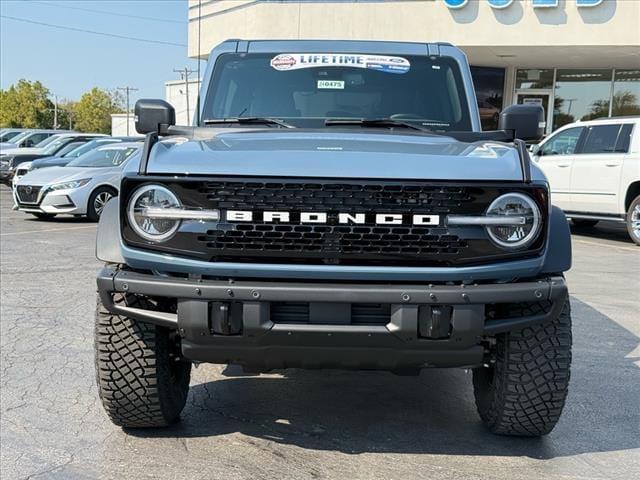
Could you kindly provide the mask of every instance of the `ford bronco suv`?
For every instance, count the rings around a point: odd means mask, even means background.
[[[125,427],[162,427],[178,419],[187,397],[192,363],[236,364],[253,373],[289,368],[336,368],[385,370],[401,374],[417,374],[426,367],[471,368],[478,414],[493,433],[536,436],[550,432],[560,417],[567,393],[571,356],[571,319],[564,274],[571,264],[570,234],[564,213],[552,206],[547,180],[528,155],[525,142],[541,137],[542,109],[524,104],[507,108],[500,115],[499,131],[483,132],[469,68],[463,52],[448,44],[329,41],[229,41],[218,45],[210,55],[194,126],[176,126],[174,108],[160,100],[140,100],[136,105],[136,129],[147,135],[138,172],[123,175],[119,196],[106,205],[98,226],[97,257],[106,263],[99,275],[95,336],[97,378],[101,400],[112,422]]]

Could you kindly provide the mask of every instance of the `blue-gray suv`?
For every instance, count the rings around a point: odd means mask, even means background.
[[[146,137],[138,171],[123,175],[119,196],[107,204],[99,222],[96,256],[106,264],[97,278],[99,294],[95,328],[97,377],[102,403],[113,422],[124,427],[161,427],[177,420],[187,399],[192,362],[237,363],[250,373],[289,368],[336,368],[388,370],[400,374],[418,374],[423,367],[471,368],[478,413],[491,432],[535,437],[550,432],[560,417],[567,393],[571,359],[571,321],[567,288],[563,275],[571,266],[570,234],[564,214],[552,205],[547,179],[527,155],[526,142],[540,139],[544,125],[541,107],[530,105],[509,106],[500,113],[500,130],[483,133],[469,68],[463,52],[448,44],[341,41],[229,41],[220,44],[211,52],[193,126],[176,126],[174,108],[160,100],[140,100],[136,105],[136,129]]]

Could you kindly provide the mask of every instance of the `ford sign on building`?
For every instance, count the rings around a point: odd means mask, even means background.
[[[500,111],[506,106],[517,103],[541,105],[545,109],[547,133],[569,122],[612,116],[640,114],[640,0],[303,0],[189,0],[189,55],[206,59],[212,47],[229,38],[258,39],[330,39],[387,40],[425,42],[450,42],[464,49],[471,63],[483,129],[495,129]],[[295,59],[279,58],[279,68],[286,68]],[[388,64],[379,68],[401,69],[402,65]],[[299,59],[319,62],[323,59]]]

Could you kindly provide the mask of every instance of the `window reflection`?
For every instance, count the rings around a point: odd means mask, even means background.
[[[551,89],[553,85],[553,69],[522,69],[516,71],[516,89]]]
[[[615,77],[612,111],[612,116],[621,116],[640,115],[640,70],[616,70]]]
[[[579,120],[590,120],[609,116],[609,110],[611,90],[612,70],[579,70],[575,69],[563,70],[558,69],[556,78],[554,110],[554,124],[552,128],[556,129],[566,124]]]
[[[498,127],[499,114],[503,106],[503,95],[505,76],[505,71],[503,68],[471,67],[471,72],[474,84],[482,126],[482,130],[496,130]]]

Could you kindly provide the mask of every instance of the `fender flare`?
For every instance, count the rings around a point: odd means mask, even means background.
[[[103,262],[108,263],[124,264],[125,262],[121,252],[120,228],[119,209],[119,195],[109,200],[105,206],[99,220],[96,237],[96,257]]]
[[[564,213],[560,208],[553,206],[550,217],[549,226],[549,233],[547,251],[541,273],[548,274],[558,274],[570,270],[572,263],[572,256],[571,233],[567,219]]]

